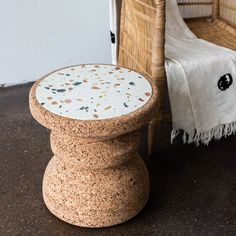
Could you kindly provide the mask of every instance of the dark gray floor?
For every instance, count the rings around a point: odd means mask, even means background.
[[[44,170],[52,154],[49,145],[49,132],[38,124],[31,116],[28,107],[28,99],[29,85],[10,88],[0,89],[0,212],[0,235],[42,235],[49,236],[53,235],[64,236],[77,235],[81,236],[92,235],[107,236],[111,235],[116,236],[143,235],[147,236],[172,235],[199,235],[230,236],[236,235],[236,137],[231,137],[220,142],[212,144],[208,147],[197,147],[186,145],[175,145],[170,149],[164,151],[160,156],[147,159],[151,180],[151,194],[150,199],[146,207],[138,216],[126,223],[113,227],[101,229],[88,229],[71,226],[54,217],[46,208],[42,200],[41,185]]]

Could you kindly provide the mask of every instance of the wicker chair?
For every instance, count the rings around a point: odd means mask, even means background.
[[[119,64],[133,69],[145,74],[155,80],[159,90],[160,109],[156,117],[149,125],[149,136],[148,140],[149,146],[149,154],[154,154],[157,150],[161,142],[163,134],[160,131],[162,124],[170,122],[171,118],[170,111],[168,104],[168,100],[166,76],[164,64],[165,60],[164,43],[165,45],[165,0],[123,0],[121,14],[120,34],[119,53]],[[191,13],[198,8],[198,15],[185,20],[191,30],[199,37],[219,45],[236,50],[236,0],[178,0],[179,6]],[[210,14],[202,12],[210,7]]]

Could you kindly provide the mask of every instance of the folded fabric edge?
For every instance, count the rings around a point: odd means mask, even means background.
[[[174,129],[173,127],[171,134],[171,141],[172,145],[175,139],[179,134],[183,132],[182,137],[183,143],[189,143],[187,144],[193,143],[197,146],[199,146],[201,143],[207,146],[212,139],[216,140],[220,140],[223,137],[227,137],[231,135],[236,133],[236,121],[231,123],[225,124],[221,124],[210,130],[209,131],[201,132],[195,129],[192,131],[185,131],[181,129]]]

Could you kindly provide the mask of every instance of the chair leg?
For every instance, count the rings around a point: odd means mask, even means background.
[[[159,123],[157,119],[152,120],[149,124],[148,131],[148,155],[152,156],[153,155],[157,152],[158,148],[158,136],[161,134],[158,132],[160,125],[160,121]]]
[[[151,157],[152,156],[156,155],[160,150],[165,149],[170,147],[170,136],[172,128],[171,115],[171,113],[158,112],[157,117],[150,122],[149,121],[148,134],[148,153]]]

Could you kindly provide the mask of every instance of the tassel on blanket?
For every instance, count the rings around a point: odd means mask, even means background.
[[[223,124],[216,127],[208,131],[202,132],[202,133],[196,130],[194,130],[190,132],[184,132],[182,136],[182,139],[184,143],[189,143],[187,144],[194,143],[197,147],[201,143],[206,145],[210,144],[209,143],[212,139],[219,140],[223,137],[226,137],[236,133],[236,122],[233,122],[229,124]],[[181,130],[172,129],[171,136],[171,143],[173,143],[175,138],[178,136]]]

